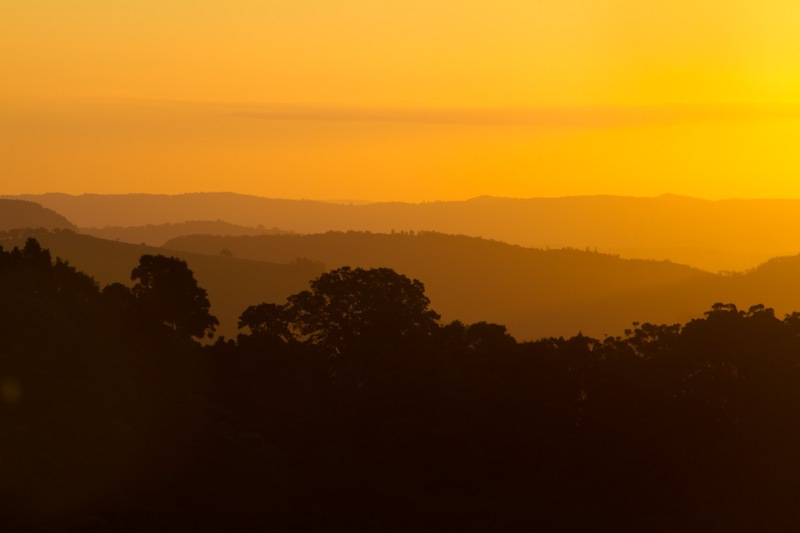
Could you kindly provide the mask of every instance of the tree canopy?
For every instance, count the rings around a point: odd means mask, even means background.
[[[264,304],[248,308],[240,319],[240,327],[249,326],[252,332],[261,335],[268,331],[285,338],[290,331],[294,338],[322,347],[338,355],[353,349],[390,343],[402,343],[429,337],[436,331],[440,316],[428,307],[430,302],[424,292],[423,284],[387,268],[367,269],[344,267],[321,275],[310,283],[311,288],[289,297],[286,305]]]
[[[794,488],[800,472],[796,443],[800,437],[800,313],[780,317],[764,305],[741,308],[722,302],[685,324],[636,324],[623,335],[600,340],[581,335],[517,342],[500,323],[440,323],[419,282],[386,269],[341,269],[322,275],[284,304],[261,303],[242,312],[240,337],[204,345],[197,339],[212,326],[206,298],[185,262],[146,255],[134,271],[135,289],[116,283],[103,288],[31,240],[21,249],[0,250],[0,468],[0,523],[9,531],[153,530],[324,531],[426,530],[639,531],[733,530],[793,531],[800,527]]]
[[[219,321],[209,312],[210,304],[205,290],[199,286],[186,262],[177,258],[160,255],[142,255],[138,266],[131,271],[131,279],[137,282],[133,287],[133,293],[147,311],[171,328],[179,338],[188,339],[192,337],[202,338],[207,336],[211,338]]]

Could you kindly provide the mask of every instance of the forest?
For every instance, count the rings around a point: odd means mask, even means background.
[[[214,336],[218,320],[210,312],[211,302],[185,260],[145,253],[131,271],[131,284],[100,285],[29,238],[23,247],[0,251],[0,527],[5,531],[362,531],[523,530],[560,531],[790,530],[800,526],[796,496],[800,467],[796,446],[800,433],[800,313],[781,316],[762,304],[739,310],[732,304],[711,302],[703,317],[681,324],[633,323],[624,335],[594,338],[581,335],[517,342],[501,323],[445,321],[433,309],[422,282],[386,268],[340,267],[321,274],[283,302],[256,302],[241,311],[237,339]]]

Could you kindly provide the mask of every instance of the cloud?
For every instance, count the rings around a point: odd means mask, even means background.
[[[727,106],[597,106],[575,107],[507,108],[377,108],[288,106],[265,106],[254,109],[231,112],[235,117],[273,121],[348,121],[371,122],[396,122],[451,125],[497,125],[563,128],[595,128],[649,125],[662,125],[691,122],[711,122],[731,120],[800,119],[800,107],[782,106],[735,105]]]

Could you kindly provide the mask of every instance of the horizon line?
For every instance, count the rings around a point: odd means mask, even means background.
[[[197,195],[231,195],[278,201],[306,202],[356,206],[380,204],[397,204],[418,205],[440,203],[463,203],[484,200],[514,200],[518,201],[539,200],[556,200],[598,198],[610,198],[652,200],[663,199],[687,200],[707,202],[754,201],[799,201],[800,197],[789,198],[771,197],[742,197],[708,198],[668,192],[652,195],[634,195],[607,193],[587,194],[576,194],[552,196],[528,196],[522,197],[485,194],[461,199],[447,200],[442,199],[413,201],[401,200],[371,200],[351,198],[331,199],[277,197],[231,191],[190,191],[178,193],[143,192],[111,193],[94,192],[72,193],[55,191],[40,193],[0,193],[0,198],[5,199],[24,197],[54,195],[75,197],[88,196],[160,196],[171,197]]]

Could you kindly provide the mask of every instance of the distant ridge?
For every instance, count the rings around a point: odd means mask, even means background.
[[[279,228],[266,228],[262,226],[255,227],[235,225],[221,220],[214,221],[188,221],[180,223],[150,224],[142,226],[115,226],[80,228],[81,233],[105,239],[154,246],[161,246],[170,239],[184,235],[198,234],[221,235],[264,235],[293,233]]]
[[[447,318],[467,321],[488,320],[507,325],[512,333],[522,340],[552,335],[572,336],[579,331],[592,336],[617,335],[635,319],[659,323],[684,323],[715,302],[732,302],[744,308],[757,302],[774,307],[779,316],[795,310],[800,299],[800,285],[796,280],[800,267],[800,255],[773,258],[747,274],[731,275],[712,274],[685,266],[661,261],[626,260],[610,255],[571,249],[544,251],[471,237],[422,232],[389,235],[358,232],[331,232],[323,234],[224,237],[188,236],[173,239],[167,247],[200,253],[213,253],[222,248],[230,249],[235,256],[281,263],[299,257],[320,261],[329,269],[345,265],[367,267],[387,266],[424,282],[434,308]]]
[[[364,268],[385,266],[423,282],[433,307],[447,321],[458,319],[467,323],[485,320],[508,326],[511,333],[521,341],[549,336],[571,336],[580,331],[591,336],[618,335],[635,320],[656,323],[685,323],[715,302],[734,303],[743,308],[758,302],[774,308],[778,315],[795,310],[800,299],[800,285],[795,281],[800,267],[800,255],[774,258],[745,275],[719,275],[668,262],[623,259],[610,255],[573,249],[549,250],[531,249],[479,238],[425,232],[382,234],[359,232],[334,232],[313,235],[209,236],[198,235],[175,238],[164,249],[112,241],[66,231],[38,231],[29,232],[54,254],[83,270],[91,271],[101,283],[130,282],[130,273],[142,253],[174,255],[186,260],[202,286],[208,290],[213,312],[221,320],[220,335],[236,336],[236,319],[247,306],[263,302],[282,303],[287,296],[308,287],[308,282],[325,270],[345,265]],[[27,234],[0,237],[0,243],[5,249],[23,244]],[[221,249],[232,252],[221,256]]]
[[[0,199],[0,231],[7,231],[22,228],[70,229],[76,228],[68,219],[51,209],[41,206],[37,202],[13,199]]]
[[[703,309],[725,295],[731,280],[682,265],[665,262],[620,259],[609,255],[578,250],[538,250],[478,238],[427,232],[380,234],[360,232],[330,232],[324,234],[226,237],[197,235],[176,238],[167,243],[165,247],[190,252],[211,254],[222,248],[231,250],[234,256],[280,263],[295,257],[303,257],[324,263],[328,269],[346,266],[367,268],[388,267],[423,282],[433,307],[447,320],[458,319],[467,322],[486,320],[506,325],[519,340],[552,335],[573,335],[580,331],[590,335],[619,334],[634,320],[686,321],[696,309]]]
[[[468,200],[414,204],[395,202],[347,205],[308,200],[275,199],[229,193],[192,193],[173,196],[141,194],[72,196],[63,194],[25,195],[16,198],[35,201],[64,215],[80,226],[133,226],[219,219],[235,225],[275,227],[306,234],[350,230],[389,233],[393,230],[424,230],[483,237],[530,247],[549,248],[589,248],[630,258],[670,260],[711,271],[728,270],[743,271],[777,255],[792,255],[800,252],[800,237],[789,229],[800,227],[800,200],[702,200],[676,195],[664,195],[656,197],[592,196],[517,199],[482,196]]]

